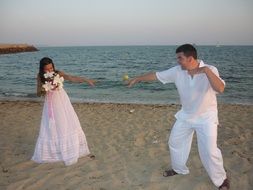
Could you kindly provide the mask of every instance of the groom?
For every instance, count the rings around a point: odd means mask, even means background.
[[[163,71],[150,73],[131,79],[128,83],[128,88],[139,82],[152,81],[158,80],[164,84],[169,83],[175,83],[179,94],[182,107],[181,110],[176,113],[175,117],[177,119],[172,129],[168,143],[170,151],[172,169],[166,170],[163,175],[166,177],[181,174],[188,174],[189,170],[186,164],[189,154],[193,135],[196,130],[198,146],[198,148],[201,160],[209,176],[214,184],[220,189],[229,189],[229,183],[223,165],[223,161],[221,153],[217,145],[217,134],[218,116],[216,94],[224,92],[225,83],[219,76],[217,68],[213,66],[205,64],[202,60],[197,60],[197,51],[191,44],[185,44],[180,46],[176,50],[176,56],[179,65]]]

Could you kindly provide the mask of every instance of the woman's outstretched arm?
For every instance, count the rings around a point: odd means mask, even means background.
[[[87,83],[91,86],[95,86],[96,81],[95,80],[86,78],[87,77],[82,77],[69,75],[61,71],[59,71],[59,75],[63,77],[65,81],[66,80],[71,81],[71,82],[82,83],[86,82]]]

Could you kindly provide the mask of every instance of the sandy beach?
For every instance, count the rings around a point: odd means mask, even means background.
[[[43,102],[9,101],[0,101],[0,152],[0,189],[15,190],[52,190],[116,190],[120,189],[139,190],[210,190],[217,189],[210,180],[200,161],[195,136],[188,162],[191,174],[185,175],[179,175],[168,178],[162,176],[163,171],[170,166],[169,152],[167,144],[168,136],[175,120],[174,115],[179,109],[179,105],[148,105],[126,104],[80,103],[73,104],[87,138],[90,150],[96,156],[95,161],[85,157],[79,159],[77,164],[66,167],[62,162],[50,164],[37,164],[30,160],[32,156],[39,131]],[[219,109],[218,145],[223,153],[224,165],[231,183],[231,190],[250,190],[253,186],[253,106],[220,104]]]

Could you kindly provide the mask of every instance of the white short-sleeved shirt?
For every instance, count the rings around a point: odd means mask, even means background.
[[[175,83],[180,97],[180,101],[182,105],[181,110],[174,115],[178,119],[189,122],[195,124],[200,124],[209,123],[209,122],[218,124],[217,101],[216,96],[217,92],[212,88],[207,77],[204,73],[194,75],[193,79],[189,74],[187,70],[182,70],[181,66],[178,65],[167,70],[159,72],[156,72],[157,79],[164,84],[169,83]],[[213,66],[205,64],[202,60],[199,60],[199,67],[208,66],[219,78],[219,74],[217,68]],[[225,83],[225,82],[221,79]]]

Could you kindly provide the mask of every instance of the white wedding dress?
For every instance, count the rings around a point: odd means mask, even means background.
[[[32,160],[38,163],[47,163],[51,162],[64,161],[65,165],[70,165],[76,163],[79,157],[89,155],[90,153],[86,139],[85,135],[82,129],[78,118],[75,112],[67,94],[64,89],[57,89],[46,93],[42,116],[39,134],[34,153]]]

